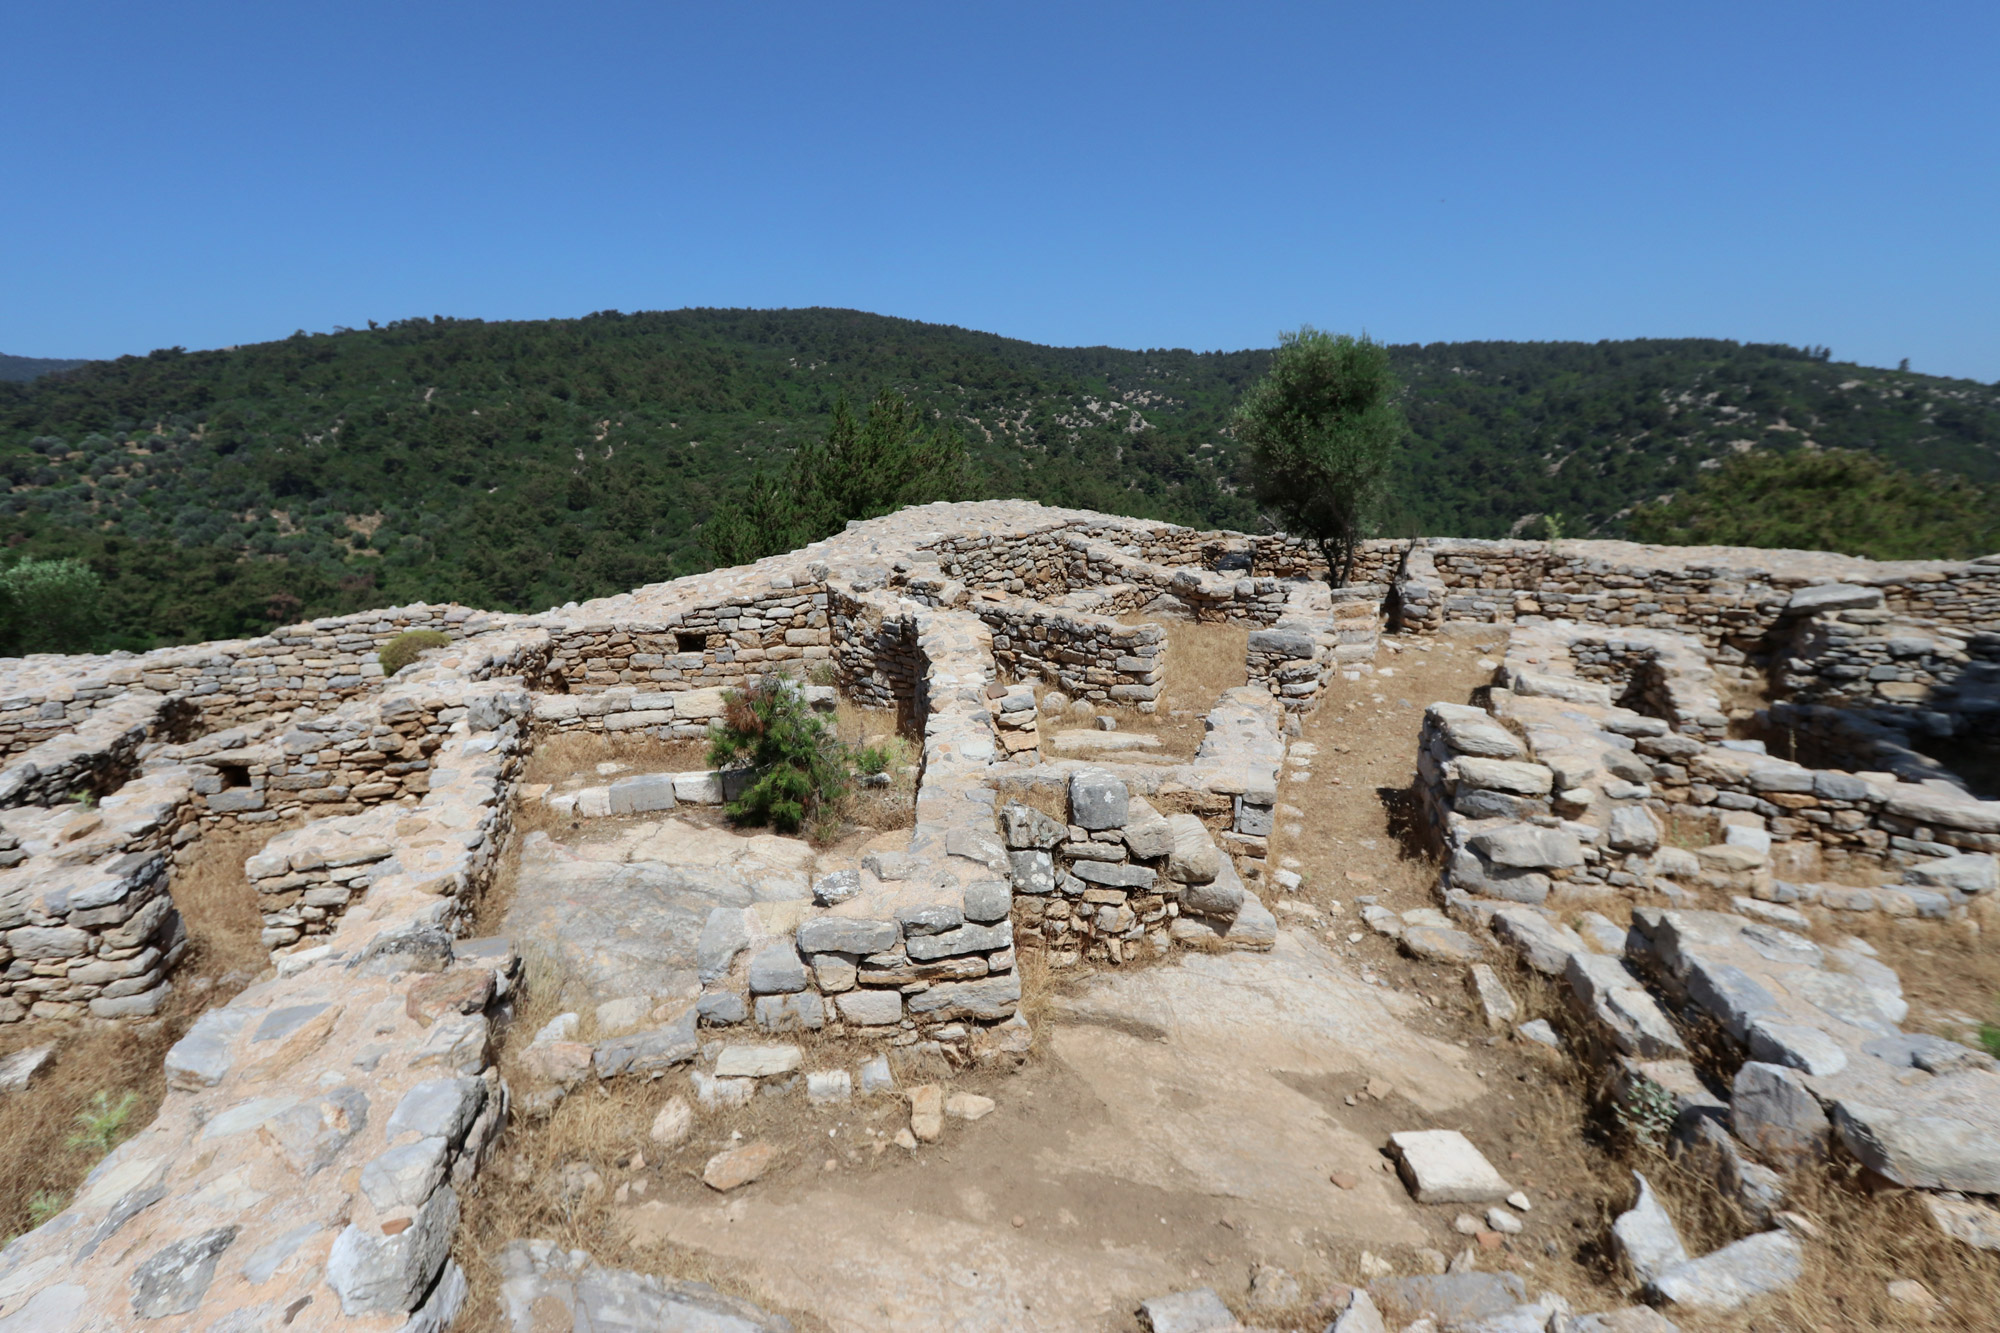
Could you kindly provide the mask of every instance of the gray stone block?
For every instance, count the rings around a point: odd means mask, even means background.
[[[999,1020],[1012,1016],[1020,1001],[1020,984],[1018,974],[1010,972],[973,981],[937,983],[925,990],[907,997],[906,1006],[911,1015],[930,1021],[957,1019]]]
[[[872,954],[893,948],[902,935],[895,921],[829,916],[810,918],[799,927],[796,935],[798,951],[808,955],[826,953]]]
[[[748,1012],[743,995],[733,991],[703,993],[697,1004],[697,1013],[701,1022],[717,1026],[730,1026],[746,1021]]]
[[[966,886],[963,897],[965,917],[969,922],[992,923],[1005,920],[1010,914],[1012,903],[1012,888],[1006,880],[985,880]],[[893,944],[893,939],[881,947],[886,948]]]
[[[906,943],[906,952],[912,960],[923,962],[967,954],[988,952],[1009,947],[1013,939],[1011,923],[1004,920],[992,925],[966,924],[954,930],[932,935],[910,936]]]
[[[1819,1102],[1797,1070],[1751,1060],[1740,1067],[1731,1090],[1731,1126],[1736,1135],[1762,1157],[1785,1167],[1826,1155],[1832,1127]]]
[[[814,903],[820,906],[833,906],[857,896],[861,890],[859,872],[854,870],[838,870],[821,877],[814,882],[812,890]]]
[[[131,1276],[133,1313],[141,1319],[155,1319],[191,1313],[197,1307],[212,1281],[217,1259],[234,1242],[239,1229],[232,1225],[206,1231],[192,1238],[170,1244],[139,1264]]]
[[[486,1082],[475,1077],[429,1079],[412,1086],[403,1096],[385,1126],[385,1137],[392,1142],[405,1133],[441,1138],[454,1147],[461,1143],[487,1102]]]
[[[1002,832],[1009,850],[1050,850],[1067,837],[1066,826],[1042,811],[1018,802],[1010,802],[1000,810]]]
[[[1125,783],[1107,773],[1096,770],[1085,770],[1073,774],[1070,781],[1071,820],[1087,830],[1106,830],[1122,827],[1127,821],[1129,813],[1129,792]]]
[[[335,1241],[326,1264],[326,1281],[339,1297],[343,1313],[349,1317],[403,1314],[416,1308],[444,1266],[460,1218],[457,1194],[448,1184],[433,1194],[406,1229],[388,1237],[373,1229],[349,1224]]]
[[[1783,1289],[1795,1283],[1804,1270],[1800,1243],[1786,1231],[1771,1231],[1752,1236],[1667,1271],[1649,1285],[1648,1294],[1656,1300],[1697,1310],[1720,1311],[1736,1308],[1752,1298]]]
[[[869,988],[842,993],[834,1001],[837,1011],[844,1022],[858,1026],[889,1026],[900,1022],[903,1015],[903,998],[897,990]],[[864,1078],[864,1091],[868,1089]]]
[[[779,939],[769,943],[755,953],[750,962],[748,972],[749,988],[753,995],[794,993],[806,989],[809,983],[808,969],[791,939]]]
[[[1634,1206],[1616,1219],[1612,1227],[1614,1241],[1622,1259],[1642,1286],[1688,1260],[1689,1256],[1670,1217],[1658,1200],[1644,1176],[1636,1171],[1632,1173],[1639,1192]]]
[[[1143,891],[1150,890],[1156,882],[1156,872],[1149,868],[1125,863],[1084,860],[1071,862],[1070,871],[1075,877],[1088,883],[1109,887]]]
[[[366,1164],[359,1175],[362,1189],[376,1209],[386,1212],[398,1208],[419,1206],[443,1180],[447,1170],[450,1146],[444,1138],[427,1138],[389,1149]]]
[[[608,791],[611,815],[629,815],[674,809],[677,805],[674,788],[674,775],[669,773],[654,773],[622,778],[611,783]]]
[[[1049,851],[1029,849],[1010,851],[1009,859],[1014,889],[1023,894],[1039,896],[1051,893],[1055,890],[1055,873],[1052,855]]]
[[[766,1031],[779,1032],[804,1030],[817,1031],[825,1026],[825,1006],[820,996],[810,990],[794,994],[757,996],[755,1014],[758,1026]]]

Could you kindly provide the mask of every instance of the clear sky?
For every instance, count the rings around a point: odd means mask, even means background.
[[[659,3],[161,3],[13,0],[0,24],[0,344],[15,355],[106,356],[170,345],[210,347],[421,314],[521,318],[688,306],[849,306],[1053,343],[1224,348],[1265,345],[1301,322],[1398,341],[1704,336],[1831,345],[1836,358],[1994,380],[2000,372],[2000,2],[1382,0],[1372,3]]]

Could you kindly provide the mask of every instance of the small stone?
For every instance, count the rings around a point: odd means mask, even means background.
[[[908,1127],[898,1128],[895,1134],[893,1140],[896,1145],[909,1151],[914,1151],[919,1143]]]
[[[996,1105],[993,1099],[968,1092],[959,1092],[951,1095],[945,1102],[945,1112],[952,1117],[975,1122],[992,1113]]]
[[[1359,1181],[1357,1177],[1347,1173],[1336,1173],[1330,1177],[1331,1182],[1343,1190],[1352,1190],[1358,1187]]]
[[[1532,1200],[1523,1192],[1518,1191],[1509,1195],[1506,1201],[1510,1207],[1522,1212],[1531,1211],[1533,1207]]]
[[[917,1140],[924,1142],[935,1142],[942,1136],[944,1099],[943,1089],[933,1083],[910,1088],[911,1119],[910,1130]]]
[[[845,1069],[809,1072],[807,1076],[807,1101],[813,1105],[831,1105],[845,1103],[851,1100],[853,1088],[852,1075]]]
[[[663,1147],[675,1147],[686,1139],[691,1130],[693,1122],[693,1109],[684,1098],[677,1096],[670,1099],[661,1109],[653,1121],[649,1131],[649,1139]]]
[[[1942,1313],[1943,1307],[1937,1296],[1921,1282],[1911,1279],[1895,1279],[1887,1284],[1886,1293],[1891,1302],[1902,1308],[1906,1314],[1927,1321]]]
[[[1482,1225],[1479,1219],[1469,1214],[1459,1214],[1454,1220],[1453,1229],[1461,1235],[1470,1236],[1476,1236],[1482,1229]]]
[[[767,1171],[778,1154],[774,1146],[761,1142],[753,1142],[718,1153],[707,1161],[702,1177],[704,1184],[720,1192],[728,1192],[755,1181]]]
[[[35,1076],[53,1061],[56,1047],[47,1045],[17,1051],[0,1060],[0,1094],[17,1092],[26,1088]]]
[[[1522,1221],[1500,1207],[1488,1208],[1485,1218],[1487,1225],[1492,1231],[1506,1235],[1519,1235],[1523,1229]]]
[[[1563,1043],[1559,1035],[1546,1020],[1536,1019],[1518,1026],[1515,1030],[1517,1035],[1530,1042],[1558,1052],[1563,1049]]]
[[[1297,1305],[1304,1296],[1299,1281],[1282,1268],[1264,1263],[1253,1270],[1247,1304],[1253,1309],[1268,1311],[1282,1311]]]
[[[556,1183],[558,1197],[566,1206],[590,1205],[603,1198],[606,1192],[606,1185],[600,1173],[587,1162],[573,1161],[563,1165],[557,1174]]]

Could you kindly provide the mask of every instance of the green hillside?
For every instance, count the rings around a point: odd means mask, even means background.
[[[1270,353],[1044,347],[970,331],[844,310],[694,310],[521,323],[421,319],[214,352],[159,351],[0,387],[0,525],[14,556],[80,555],[106,579],[115,642],[128,647],[253,633],[281,620],[423,598],[529,611],[703,568],[698,526],[742,477],[825,430],[840,395],[859,405],[892,386],[964,436],[975,462],[974,490],[1211,526],[1258,527],[1226,423],[1238,396]],[[2000,480],[2000,388],[1843,364],[1797,349],[1706,340],[1651,340],[1610,343],[1476,343],[1394,347],[1413,435],[1391,532],[1502,536],[1527,515],[1560,511],[1568,535],[1616,534],[1632,506],[1687,487],[1707,464],[1746,449],[1804,444],[1873,450],[1901,466]]]
[[[22,381],[34,379],[42,375],[75,368],[87,363],[77,360],[24,357],[0,354],[0,381]]]

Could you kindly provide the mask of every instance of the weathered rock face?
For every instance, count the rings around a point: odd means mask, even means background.
[[[584,1251],[564,1251],[545,1240],[514,1241],[502,1254],[502,1309],[512,1333],[541,1333],[559,1319],[575,1329],[674,1329],[694,1333],[791,1333],[792,1323],[699,1283],[677,1282],[596,1265]]]

